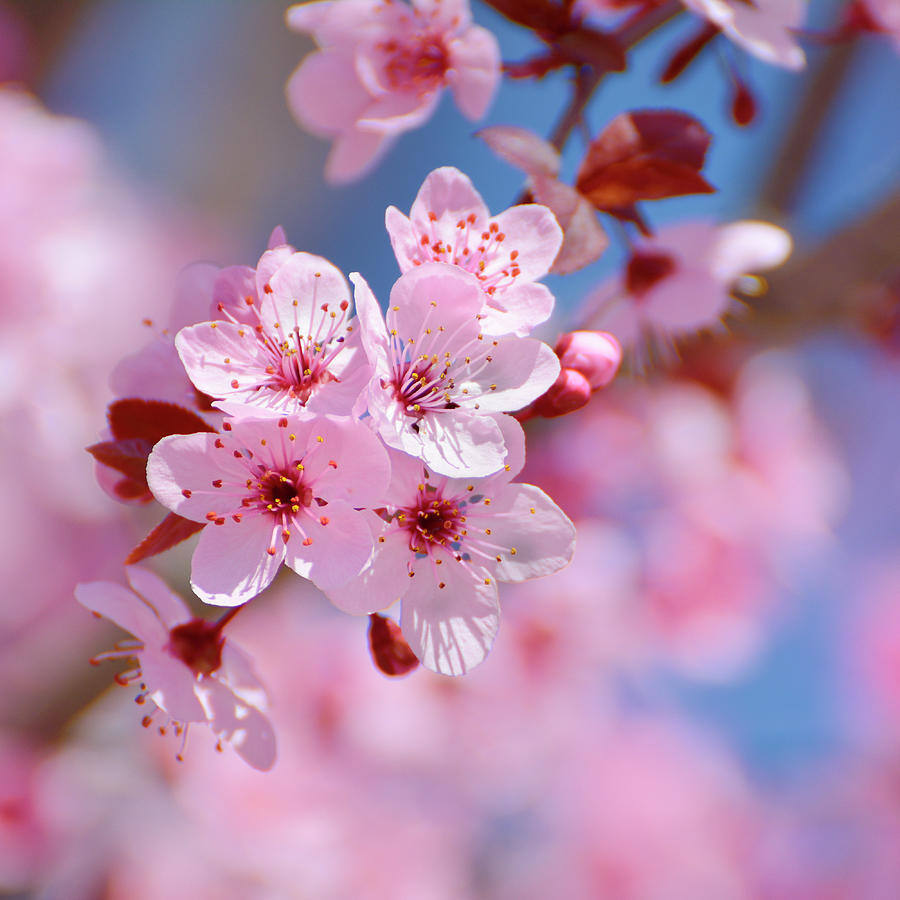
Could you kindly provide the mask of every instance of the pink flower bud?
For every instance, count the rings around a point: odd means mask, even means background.
[[[620,345],[614,336],[606,332],[590,331],[576,331],[562,335],[556,346],[556,352],[559,357],[563,370],[573,370],[583,376],[593,391],[610,384],[615,375],[621,362],[622,353]],[[559,379],[549,391],[555,390],[559,384]]]
[[[575,369],[563,368],[555,383],[539,398],[533,403],[533,410],[535,414],[545,417],[556,417],[568,414],[582,407],[588,403],[592,392],[591,384],[585,376]]]

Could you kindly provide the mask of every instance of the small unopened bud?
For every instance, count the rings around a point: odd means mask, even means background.
[[[592,392],[591,385],[585,376],[574,369],[563,368],[554,384],[540,397],[533,404],[533,414],[549,418],[565,415],[582,407],[588,403]]]
[[[593,391],[604,387],[612,381],[621,363],[622,351],[619,343],[613,335],[597,331],[575,331],[563,335],[557,343],[556,350],[563,370],[573,370],[584,377]]]

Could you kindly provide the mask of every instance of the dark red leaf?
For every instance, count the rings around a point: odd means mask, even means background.
[[[130,478],[123,478],[113,486],[113,491],[118,498],[124,501],[129,502],[138,501],[136,502],[148,503],[154,499],[145,483],[141,483]]]
[[[86,448],[97,461],[125,475],[128,480],[143,484],[146,491],[146,470],[147,458],[153,446],[143,439],[127,439],[101,442]]]
[[[169,513],[130,553],[125,561],[125,565],[130,565],[158,554],[180,543],[199,531],[204,527],[206,523],[197,522],[183,518],[175,513]]]
[[[641,200],[652,200],[697,193],[710,193],[715,190],[700,174],[710,142],[711,136],[700,122],[687,114],[676,111],[662,110],[624,113],[617,117],[592,143],[578,173],[576,187],[597,209],[626,208]]]
[[[373,613],[370,617],[368,636],[370,651],[377,668],[385,674],[392,677],[406,675],[417,667],[419,662],[403,636],[399,625],[390,618]]]
[[[148,441],[151,447],[165,436],[172,434],[190,434],[198,432],[214,432],[215,428],[209,425],[197,414],[177,404],[161,401],[136,398],[130,398],[115,401],[111,404],[108,411],[109,426],[114,437],[119,440],[139,438]]]

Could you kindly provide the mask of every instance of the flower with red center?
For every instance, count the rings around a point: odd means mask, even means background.
[[[691,11],[705,18],[720,29],[731,40],[748,52],[768,63],[794,70],[803,69],[806,64],[804,52],[796,40],[794,33],[803,27],[808,4],[806,0],[682,0],[683,4]]]
[[[160,503],[184,518],[206,523],[192,561],[192,588],[205,602],[233,607],[251,599],[267,587],[283,563],[321,588],[336,587],[358,574],[371,552],[372,536],[357,508],[380,504],[390,474],[386,450],[365,424],[349,419],[325,417],[242,419],[226,422],[224,434],[171,435],[158,443],[149,457],[147,471],[149,488]]]
[[[524,463],[524,434],[512,417],[497,417],[508,449],[507,465],[499,473],[483,479],[449,478],[434,473],[420,461],[398,452],[391,453],[392,479],[381,522],[373,515],[369,521],[377,538],[370,563],[358,578],[327,594],[338,607],[354,614],[369,613],[402,600],[402,631],[414,653],[427,668],[448,675],[461,675],[482,661],[490,649],[499,624],[498,581],[517,582],[553,573],[567,564],[574,553],[575,530],[573,524],[545,493],[533,485],[510,483]]]
[[[209,321],[182,329],[176,337],[176,345],[184,367],[196,388],[217,400],[230,414],[290,414],[303,410],[347,414],[370,376],[351,316],[349,289],[340,271],[324,259],[304,252],[293,252],[271,273],[260,267],[255,276],[262,281],[257,292],[247,293],[238,309],[218,303],[218,315],[230,321]]]
[[[488,30],[472,24],[467,0],[413,0],[412,6],[390,0],[321,0],[291,7],[286,15],[289,28],[312,35],[320,49],[306,58],[287,83],[288,104],[296,118],[309,131],[336,140],[326,165],[326,178],[334,183],[348,181],[364,175],[384,154],[398,135],[421,125],[434,111],[444,87],[450,87],[463,114],[472,121],[484,116],[500,82],[500,56],[497,41]]]
[[[426,263],[402,275],[392,288],[388,312],[384,318],[370,289],[359,274],[350,275],[354,283],[363,346],[375,371],[363,400],[384,443],[424,460],[431,470],[445,475],[478,477],[496,472],[504,466],[506,451],[500,426],[491,414],[520,409],[548,389],[559,373],[559,362],[550,347],[535,339],[510,336],[495,338],[484,335],[481,325],[484,294],[476,277],[456,267],[441,263]]]
[[[227,617],[216,623],[192,617],[187,605],[158,577],[144,568],[133,566],[125,569],[132,590],[111,582],[82,583],[75,588],[76,600],[96,614],[107,618],[134,635],[136,640],[119,642],[114,650],[99,655],[94,661],[106,659],[136,659],[136,667],[116,676],[119,684],[139,683],[138,704],[152,702],[156,709],[142,720],[145,727],[158,720],[161,735],[171,728],[183,738],[179,759],[191,723],[206,723],[220,740],[227,742],[255,769],[269,770],[275,761],[275,734],[265,713],[266,692],[253,670],[252,661],[222,634]]]
[[[721,226],[700,222],[685,223],[661,230],[657,237],[641,240],[635,244],[621,279],[601,286],[586,301],[593,326],[611,332],[625,348],[640,356],[645,344],[662,350],[677,338],[715,325],[735,304],[730,294],[742,275],[775,267],[784,262],[791,250],[791,239],[787,232],[769,223],[744,221]]]
[[[408,217],[392,206],[386,211],[386,225],[398,263],[403,273],[426,262],[437,261],[455,265],[477,276],[486,296],[481,329],[490,334],[516,333],[523,335],[548,318],[553,309],[554,299],[548,288],[534,282],[548,273],[561,246],[563,235],[555,216],[547,207],[536,204],[520,204],[492,217],[468,177],[452,166],[433,170],[421,186]]]

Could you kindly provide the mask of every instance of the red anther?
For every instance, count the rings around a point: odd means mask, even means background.
[[[328,464],[331,468],[336,469],[338,468],[338,464],[336,461],[332,459],[333,460],[329,460]]]
[[[281,417],[278,422],[278,426],[284,428],[288,427],[288,419],[285,417]]]
[[[206,514],[205,518],[209,521],[215,521],[218,517],[218,513],[214,512],[211,511]]]
[[[192,495],[192,491],[186,488],[182,490],[182,493],[184,497],[189,499]]]
[[[264,286],[264,292],[268,294],[273,293],[273,290],[270,284],[266,283]]]
[[[239,523],[242,519],[242,514],[240,513],[234,513],[236,514],[232,514],[232,519],[237,523]]]
[[[340,308],[343,312],[347,310],[349,306],[349,302],[347,300],[343,300],[340,304]]]
[[[312,538],[308,537],[302,541],[303,546],[308,546],[312,545],[313,541]]]
[[[223,449],[224,448],[224,444],[220,438],[216,438],[218,439],[215,439],[214,444],[215,448],[219,449]]]
[[[368,635],[370,651],[377,668],[386,675],[393,677],[406,675],[417,667],[419,662],[403,636],[399,625],[391,619],[377,614],[371,614]]]
[[[223,431],[232,431],[232,424],[226,421],[222,423],[222,427]]]
[[[212,486],[215,488],[221,488],[224,482],[220,479],[215,479],[217,480],[212,481]]]
[[[603,388],[613,380],[621,363],[622,351],[618,341],[612,334],[596,331],[575,331],[563,335],[557,343],[555,350],[560,359],[561,366],[565,369],[575,370],[585,377],[593,390]]]
[[[267,550],[268,555],[272,556],[276,556],[277,551],[275,547],[269,547]]]

